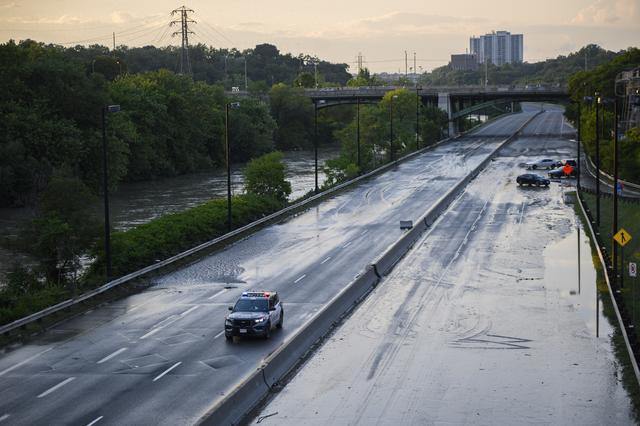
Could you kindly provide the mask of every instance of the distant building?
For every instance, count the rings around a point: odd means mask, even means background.
[[[498,31],[477,37],[470,37],[470,53],[476,55],[479,63],[483,63],[488,62],[498,66],[511,63],[523,63],[523,34],[512,34],[506,31]]]
[[[478,68],[478,57],[474,54],[452,54],[451,57],[450,67],[454,70],[471,71],[476,71]]]

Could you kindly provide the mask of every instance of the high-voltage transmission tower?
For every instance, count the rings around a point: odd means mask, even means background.
[[[188,35],[195,33],[187,28],[190,23],[194,24],[197,22],[189,18],[188,13],[194,13],[194,11],[183,6],[170,12],[172,17],[180,13],[180,19],[177,19],[170,22],[170,26],[177,24],[181,24],[181,31],[172,32],[172,38],[179,34],[181,35],[182,43],[181,47],[179,71],[180,74],[191,74],[191,66],[189,58],[189,52]]]

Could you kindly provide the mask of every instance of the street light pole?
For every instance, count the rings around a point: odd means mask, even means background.
[[[613,208],[613,218],[612,235],[615,235],[618,231],[618,167],[619,157],[618,140],[619,136],[618,131],[618,124],[619,117],[617,97],[614,96],[614,147],[613,145],[614,153],[613,167],[614,169]],[[617,243],[613,242],[613,274],[616,284],[619,280],[618,275]],[[623,273],[623,265],[621,265],[621,273]]]
[[[225,109],[225,157],[226,161],[227,183],[227,226],[228,232],[230,232],[232,228],[232,217],[231,194],[231,180],[230,161],[230,157],[229,136],[228,138],[229,130],[228,122],[229,120],[229,104],[227,101]]]
[[[110,105],[101,107],[102,135],[102,157],[103,179],[104,222],[104,235],[105,239],[104,244],[106,268],[106,276],[107,282],[112,275],[110,232],[109,197],[108,188],[108,160],[107,155],[108,151],[107,147],[106,128],[106,114],[118,112],[120,109],[120,105]]]
[[[580,190],[580,185],[581,163],[581,146],[580,148],[581,142],[581,102],[578,102],[578,110],[577,133],[577,160],[576,158],[577,164],[577,181],[576,185],[578,193]]]
[[[229,111],[230,107],[234,109],[238,108],[241,104],[238,102],[227,102],[225,106],[225,153],[226,161],[227,183],[227,218],[228,232],[232,231],[232,203],[231,180],[230,154],[229,133]]]
[[[316,102],[314,102],[314,159],[315,181],[315,193],[317,194],[319,193],[318,176],[318,106]]]
[[[600,147],[599,112],[599,106],[601,102],[600,94],[597,91],[595,94],[595,103],[596,101],[595,110],[596,114],[595,121],[595,130],[596,136],[595,140],[596,150],[596,226],[599,227],[600,223]]]
[[[420,98],[419,91],[422,89],[421,86],[416,85],[416,150],[420,150],[419,138],[420,128],[419,124],[420,112]],[[415,51],[414,53],[414,60],[415,58]]]
[[[390,102],[390,161],[394,161],[393,142],[393,99],[397,96],[392,96]]]
[[[357,144],[357,162],[359,173],[361,172],[361,163],[360,142],[360,98],[358,97],[356,98],[357,112],[356,116],[357,130],[356,134]]]

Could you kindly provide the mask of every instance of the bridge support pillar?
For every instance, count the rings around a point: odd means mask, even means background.
[[[448,119],[448,136],[451,137],[458,135],[458,129],[456,121],[452,119],[453,109],[452,111],[451,99],[450,94],[445,92],[438,92],[438,108],[443,111],[447,113]]]

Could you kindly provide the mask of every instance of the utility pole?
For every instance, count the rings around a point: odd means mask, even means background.
[[[247,70],[247,58],[248,57],[244,56],[244,77],[245,93],[248,89],[248,85]]]
[[[195,23],[197,22],[189,18],[188,13],[194,13],[194,11],[183,6],[173,10],[170,15],[174,16],[180,13],[180,19],[171,21],[170,26],[180,23],[181,27],[181,31],[172,32],[172,37],[181,34],[181,50],[179,72],[181,74],[192,74],[188,50],[189,50],[188,35],[194,33],[187,28],[190,23]]]
[[[363,59],[362,54],[363,53],[359,52],[357,60],[358,70],[358,74],[359,76],[363,68]]]
[[[417,63],[416,56],[416,52],[414,51],[413,53],[414,65],[413,69],[414,73],[414,82],[417,86],[417,68],[416,61]]]
[[[597,91],[595,94],[595,111],[596,115],[595,120],[595,129],[596,137],[595,141],[596,157],[596,222],[596,227],[600,227],[600,145],[599,112],[599,108],[601,101],[600,95]]]
[[[113,48],[112,53],[114,58],[115,58],[116,42],[115,36],[115,32],[113,32]]]
[[[406,50],[404,51],[405,55],[405,78],[409,77],[408,76],[408,61],[407,52]]]

